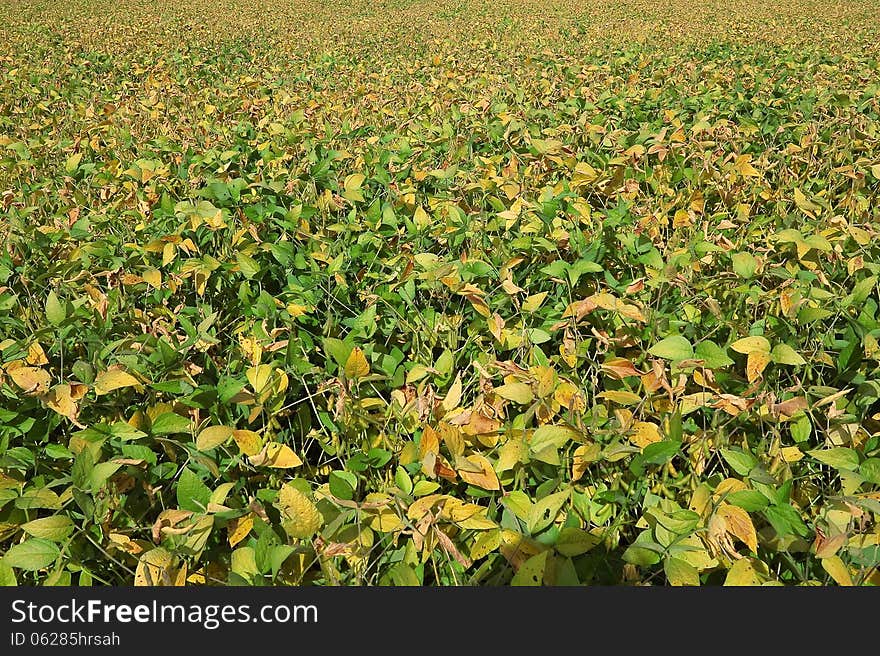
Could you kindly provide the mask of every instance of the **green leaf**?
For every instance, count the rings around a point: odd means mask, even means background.
[[[178,505],[181,509],[188,510],[195,512],[204,512],[210,500],[211,492],[209,488],[204,484],[198,475],[188,468],[184,468],[178,480],[176,491],[176,496]]]
[[[579,556],[589,551],[602,542],[602,538],[594,535],[582,529],[573,527],[566,527],[561,530],[554,546],[557,552],[564,556],[571,557]]]
[[[421,582],[412,566],[403,563],[398,563],[390,568],[386,576],[385,583],[396,586],[407,586],[414,587],[421,586]]]
[[[282,545],[278,544],[270,548],[268,557],[273,579],[275,577],[286,559],[295,551],[295,547],[288,545]]]
[[[741,252],[732,255],[732,261],[734,272],[739,276],[746,279],[750,279],[754,276],[758,266],[758,260],[749,253]]]
[[[556,517],[563,506],[568,500],[570,496],[570,490],[551,494],[534,503],[530,509],[527,523],[529,532],[532,534],[538,533],[546,528],[555,521]]]
[[[152,423],[150,432],[154,435],[165,435],[177,433],[189,433],[191,429],[191,422],[189,418],[177,414],[173,412],[161,413]]]
[[[73,531],[74,527],[73,523],[69,517],[62,515],[56,515],[54,516],[33,520],[22,525],[21,528],[24,532],[34,537],[57,542],[63,541]]]
[[[837,470],[856,471],[859,467],[859,456],[854,450],[842,447],[833,447],[835,448],[811,450],[807,452],[813,458]]]
[[[803,537],[809,535],[809,531],[798,513],[794,508],[787,504],[769,506],[763,512],[765,517],[780,537],[784,537],[792,533],[795,533]]]
[[[65,164],[65,172],[69,174],[73,174],[78,168],[83,155],[82,151],[76,153],[72,154],[66,159]]]
[[[542,586],[550,552],[544,551],[531,557],[522,564],[510,582],[510,586]]]
[[[771,352],[771,359],[774,363],[786,365],[799,366],[807,363],[792,347],[784,343],[778,343],[773,348]]]
[[[681,447],[681,443],[674,440],[663,440],[663,441],[651,443],[644,447],[642,454],[645,463],[650,464],[664,464],[673,458],[679,451]]]
[[[557,425],[542,425],[533,433],[529,442],[529,448],[532,453],[538,453],[549,447],[560,448],[577,437],[577,432],[567,426]]]
[[[873,290],[877,283],[877,276],[870,276],[855,284],[851,293],[842,300],[842,307],[846,308],[855,305],[857,306],[865,302]]]
[[[344,500],[350,500],[354,498],[354,494],[357,488],[357,479],[355,475],[350,472],[344,471],[332,471],[329,476],[329,488],[332,495]]]
[[[13,587],[18,585],[14,570],[10,565],[6,563],[4,559],[0,558],[0,587]]]
[[[648,350],[651,355],[665,359],[675,361],[690,359],[694,358],[694,351],[692,345],[686,338],[677,335],[663,339]]]
[[[95,493],[99,492],[106,482],[108,478],[114,474],[122,465],[118,463],[108,462],[103,462],[94,465],[89,474],[90,488]]]
[[[755,490],[740,490],[726,495],[725,500],[729,504],[737,506],[748,512],[753,512],[760,511],[768,506],[769,502],[766,496]]]
[[[344,367],[354,347],[350,344],[335,338],[325,338],[323,341],[324,350],[340,368]]]
[[[660,562],[662,556],[660,555],[666,550],[662,546],[652,540],[651,531],[645,530],[638,535],[635,540],[624,552],[622,557],[625,562],[644,567],[649,567]]]
[[[50,541],[38,538],[32,538],[10,547],[3,559],[7,566],[30,571],[34,571],[46,568],[54,562],[60,556],[60,551],[57,545]]]
[[[734,360],[728,356],[726,350],[722,348],[714,342],[707,340],[697,343],[695,351],[695,357],[704,361],[704,367],[708,369],[716,369],[725,367],[734,364]]]
[[[76,456],[71,471],[72,480],[74,485],[81,490],[91,490],[91,473],[95,464],[91,449],[87,448],[83,448]]]
[[[865,460],[859,467],[859,473],[869,482],[876,485],[880,485],[880,458],[873,457]]]
[[[749,472],[757,465],[757,459],[750,454],[745,452],[738,448],[722,448],[720,451],[723,458],[734,471],[741,476],[748,476]]]
[[[43,451],[46,456],[53,459],[73,459],[76,455],[67,448],[59,444],[48,444],[44,447]]]
[[[236,261],[241,272],[246,278],[250,279],[257,275],[260,271],[260,265],[251,257],[241,252],[236,252]]]
[[[47,319],[51,324],[56,326],[61,324],[66,319],[66,311],[64,306],[60,301],[54,291],[50,291],[47,297],[45,308],[45,314]]]
[[[398,488],[406,495],[410,495],[413,490],[413,483],[411,478],[405,468],[401,466],[398,466],[395,471],[394,481]]]

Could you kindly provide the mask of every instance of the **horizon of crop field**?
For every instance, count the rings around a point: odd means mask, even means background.
[[[880,571],[880,4],[862,0],[608,2],[473,0],[345,2],[235,0],[0,2],[0,583],[26,585],[878,585]]]

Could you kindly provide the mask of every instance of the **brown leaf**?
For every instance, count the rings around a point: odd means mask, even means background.
[[[464,567],[467,568],[471,566],[472,562],[468,558],[461,554],[452,541],[444,531],[435,526],[433,532],[439,543],[448,554]]]
[[[624,358],[611,358],[601,365],[602,370],[612,375],[613,378],[620,379],[633,376],[642,376],[643,373],[636,369],[632,362]]]
[[[808,407],[808,400],[804,397],[795,397],[785,401],[773,404],[771,409],[775,417],[785,416],[790,417],[800,411],[806,410]]]

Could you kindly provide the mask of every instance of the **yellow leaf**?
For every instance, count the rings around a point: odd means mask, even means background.
[[[178,569],[174,575],[172,585],[176,587],[183,587],[186,585],[188,569],[187,563],[184,561]]]
[[[302,305],[294,303],[289,303],[286,307],[287,312],[294,318],[297,318],[306,314],[312,309],[308,306]]]
[[[144,281],[145,281],[153,287],[157,289],[161,288],[162,282],[162,273],[157,269],[151,268],[146,270],[142,273],[142,277]]]
[[[523,405],[530,403],[534,398],[531,388],[528,384],[515,382],[506,384],[494,389],[495,393],[503,398],[514,402]]]
[[[680,397],[680,409],[682,416],[686,415],[701,407],[706,407],[711,403],[714,397],[710,392],[697,392]]]
[[[802,210],[806,212],[814,212],[820,209],[822,207],[807,199],[801,190],[796,188],[794,191],[794,199],[797,206]]]
[[[442,408],[448,412],[456,408],[459,404],[462,394],[462,385],[461,374],[459,373],[455,379],[442,403]]]
[[[28,394],[37,394],[47,392],[52,379],[50,374],[46,371],[38,367],[22,366],[6,370],[14,383]]]
[[[476,311],[483,316],[487,318],[491,316],[491,310],[485,301],[481,298],[473,294],[468,294],[466,297]]]
[[[470,549],[470,558],[474,561],[484,558],[490,553],[498,549],[501,543],[501,531],[497,529],[483,532],[478,535]]]
[[[66,384],[54,386],[48,393],[39,396],[45,405],[57,413],[70,419],[75,420],[78,413],[78,407],[71,394],[71,386]]]
[[[684,586],[699,586],[700,583],[698,570],[691,564],[681,558],[671,557],[667,557],[664,561],[664,571],[668,581],[673,587]]]
[[[542,292],[528,296],[523,302],[522,310],[526,312],[535,312],[541,305],[548,295],[548,292]]]
[[[450,454],[455,457],[463,455],[465,444],[460,429],[456,426],[446,423],[442,423],[437,426],[437,431]]]
[[[515,569],[519,569],[522,564],[535,555],[547,550],[548,547],[516,531],[509,529],[501,529],[501,544],[499,548],[502,554]]]
[[[261,343],[256,338],[239,335],[239,344],[241,349],[251,363],[255,366],[259,365],[262,355],[263,349]]]
[[[323,524],[323,518],[313,503],[307,496],[291,485],[287,484],[280,489],[276,505],[281,512],[282,524],[283,529],[293,538],[302,539],[308,539],[317,532]]]
[[[118,389],[142,384],[139,380],[121,369],[110,369],[99,373],[94,383],[94,388],[96,395],[102,395]]]
[[[496,471],[503,472],[513,469],[516,465],[521,463],[524,456],[527,452],[522,439],[516,438],[511,438],[500,447],[498,451],[498,459],[496,465]]]
[[[721,481],[716,487],[713,496],[717,499],[722,499],[727,495],[740,491],[748,489],[748,486],[741,480],[733,478],[728,478]]]
[[[366,178],[366,176],[360,173],[356,173],[350,175],[345,178],[344,185],[344,189],[347,191],[352,191],[360,189],[362,185]]]
[[[224,443],[233,435],[233,429],[225,426],[211,426],[201,431],[197,437],[196,442],[196,447],[201,451],[206,451]]]
[[[465,460],[475,466],[479,471],[469,471],[463,468],[458,470],[458,474],[465,482],[487,490],[500,490],[500,485],[498,479],[490,463],[484,456],[478,454],[474,454],[467,457]]]
[[[425,426],[419,442],[419,459],[423,459],[428,453],[439,454],[439,434],[430,426]]]
[[[835,555],[827,558],[822,559],[821,563],[823,568],[834,580],[838,585],[848,587],[853,586],[853,582],[849,571],[847,567],[843,562],[840,557]]]
[[[29,365],[38,366],[48,364],[48,360],[43,349],[39,343],[35,341],[29,345],[26,361]]]
[[[177,253],[177,249],[175,243],[168,242],[164,244],[162,251],[163,257],[162,266],[167,266],[175,260]]]
[[[417,521],[424,517],[432,508],[436,504],[441,501],[450,498],[445,495],[439,494],[429,494],[413,502],[409,507],[407,511],[407,515],[412,521]]]
[[[142,554],[137,565],[134,578],[134,585],[139,587],[148,586],[159,586],[172,585],[173,581],[172,560],[171,554],[163,548],[159,547]]]
[[[345,375],[349,378],[354,379],[362,378],[368,375],[370,371],[369,364],[361,348],[355,347],[347,359],[344,368]]]
[[[755,529],[751,519],[747,512],[741,508],[725,503],[721,503],[715,513],[722,517],[725,521],[727,532],[741,540],[753,552],[757,552],[757,537]]]
[[[771,349],[770,344],[767,339],[761,336],[750,336],[738,340],[731,344],[730,348],[739,353],[748,355],[753,352],[760,352],[769,354]]]
[[[761,173],[750,164],[751,155],[747,154],[737,156],[734,167],[739,174],[744,177],[760,177]]]
[[[586,405],[583,396],[575,386],[568,381],[564,381],[559,384],[554,392],[554,400],[569,409],[576,412],[580,412],[584,410]]]
[[[803,454],[799,448],[795,446],[785,447],[781,448],[780,453],[784,461],[788,463],[797,462],[803,458]]]
[[[373,516],[369,524],[370,528],[377,532],[386,533],[391,533],[403,527],[404,523],[397,513],[389,509],[383,509]]]
[[[289,446],[274,442],[268,442],[259,453],[249,458],[249,462],[255,466],[264,466],[274,468],[290,468],[302,465],[302,461]]]
[[[572,177],[571,186],[574,188],[579,188],[588,185],[594,181],[599,177],[599,172],[589,164],[585,162],[579,162],[575,167],[575,171]]]
[[[692,223],[691,215],[689,214],[687,210],[680,209],[675,212],[673,219],[673,228],[682,227],[689,227]]]
[[[642,400],[641,397],[634,393],[626,391],[616,390],[608,390],[600,393],[598,396],[619,404],[624,406],[637,404]]]
[[[771,356],[767,353],[758,351],[754,351],[748,354],[746,371],[748,382],[752,383],[761,378],[762,373],[771,360]]]
[[[724,586],[752,586],[759,585],[761,581],[749,558],[742,558],[735,561],[728,572],[724,582]]]
[[[228,540],[230,547],[234,547],[248,536],[254,524],[253,517],[251,514],[231,520],[227,526]]]
[[[259,395],[270,383],[272,378],[273,368],[269,365],[263,364],[250,367],[246,372],[246,377],[255,393]]]
[[[260,452],[262,439],[258,433],[248,430],[234,430],[232,435],[241,452],[248,456],[254,456]]]
[[[423,229],[427,227],[431,223],[431,219],[426,212],[421,206],[417,206],[414,212],[414,222],[419,229]]]
[[[633,426],[633,432],[629,437],[629,441],[638,447],[643,448],[648,445],[662,440],[658,426],[651,422],[636,422]]]
[[[601,455],[601,448],[596,442],[579,446],[573,453],[571,481],[576,481],[580,479],[592,463],[598,461]]]
[[[490,519],[485,514],[485,508],[483,508],[481,513],[476,514],[457,522],[459,529],[485,531],[499,528],[498,524]]]

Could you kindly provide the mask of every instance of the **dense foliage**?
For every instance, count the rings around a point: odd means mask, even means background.
[[[0,575],[4,584],[418,584],[880,584],[880,14],[873,0],[607,2],[442,0],[231,0],[78,0],[38,3],[0,0]]]

